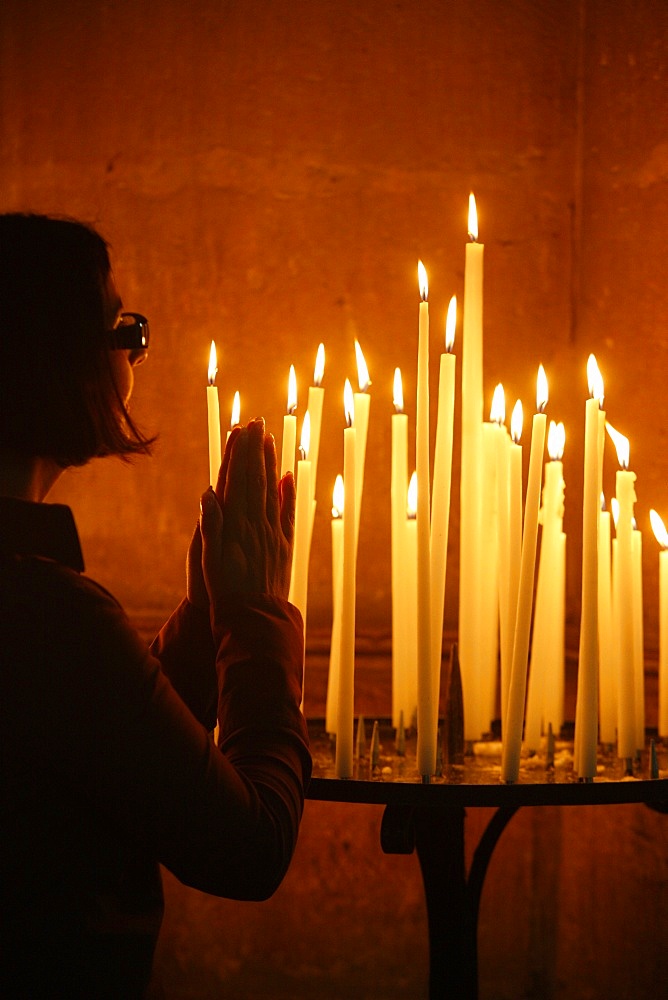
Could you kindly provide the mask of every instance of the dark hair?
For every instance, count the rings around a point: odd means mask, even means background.
[[[0,448],[21,455],[50,457],[63,467],[82,465],[96,456],[115,455],[125,458],[137,453],[149,453],[153,439],[146,438],[133,423],[114,380],[105,321],[105,287],[111,271],[107,243],[93,228],[71,219],[15,213],[0,215]]]

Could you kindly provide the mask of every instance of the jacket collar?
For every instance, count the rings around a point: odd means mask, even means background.
[[[80,543],[72,512],[68,506],[57,504],[38,503],[7,497],[0,497],[0,554],[9,555],[31,556],[54,560],[78,572],[84,572],[84,563]]]

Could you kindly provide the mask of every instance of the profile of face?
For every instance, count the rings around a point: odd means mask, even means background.
[[[125,407],[128,408],[134,385],[134,368],[145,359],[145,352],[125,349],[111,349],[110,358],[113,376],[120,396]],[[104,289],[105,329],[112,330],[119,324],[123,304],[110,271]]]

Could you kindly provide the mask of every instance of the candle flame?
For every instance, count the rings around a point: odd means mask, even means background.
[[[511,415],[511,434],[512,440],[515,444],[519,444],[521,438],[523,426],[523,409],[521,401],[519,398],[516,402]]]
[[[294,414],[297,408],[297,386],[294,365],[290,366],[288,383],[287,414]]]
[[[540,363],[537,376],[536,390],[537,412],[541,413],[545,410],[548,400],[548,387],[546,374],[542,364]]]
[[[354,396],[350,380],[346,378],[344,386],[344,408],[347,426],[351,427],[354,422]]]
[[[503,387],[499,382],[494,391],[490,413],[490,420],[501,426],[505,423],[505,395]]]
[[[560,461],[563,457],[565,442],[565,430],[563,422],[556,423],[551,420],[548,433],[548,454],[550,459],[554,461]]]
[[[324,374],[325,364],[325,351],[324,344],[320,343],[317,351],[314,372],[314,385],[319,387],[321,385]]]
[[[606,420],[606,428],[615,446],[620,467],[625,470],[629,468],[630,452],[630,444],[629,439],[613,428],[610,423]]]
[[[341,517],[343,515],[345,495],[343,476],[339,473],[336,477],[332,497],[332,517],[336,519]]]
[[[468,221],[468,231],[469,237],[472,242],[476,242],[478,238],[478,220],[476,202],[473,193],[470,193],[469,198]]]
[[[216,343],[212,340],[211,344],[208,371],[208,381],[209,385],[214,385],[218,369],[217,366],[217,354],[215,344]]]
[[[428,279],[426,270],[421,260],[418,260],[418,279],[421,301],[427,301],[428,297]]]
[[[668,549],[668,532],[662,519],[655,509],[651,509],[649,513],[651,525],[656,539],[662,549]]]
[[[445,345],[446,353],[452,353],[454,346],[457,315],[457,300],[454,294],[450,300],[447,312],[445,332]]]
[[[361,392],[366,392],[371,384],[368,368],[361,348],[358,341],[355,339],[355,348],[358,376],[358,384]]]
[[[300,451],[302,460],[308,459],[310,444],[311,423],[309,411],[307,410],[304,416],[302,426],[300,441]]]
[[[587,373],[589,393],[591,398],[598,399],[601,408],[604,400],[604,392],[603,379],[594,355],[590,353],[587,363]]]
[[[395,408],[395,412],[402,413],[404,408],[404,403],[402,381],[400,368],[397,367],[394,372],[393,389],[393,403]]]
[[[231,413],[231,419],[230,426],[233,428],[240,423],[240,396],[239,391],[236,391],[233,398],[233,403]]]
[[[602,491],[600,495],[600,508],[601,512],[605,512],[606,510],[606,504],[605,495],[603,491]]]
[[[413,471],[408,487],[407,498],[407,516],[412,519],[416,517],[417,513],[417,495],[418,489],[417,476],[417,472]]]

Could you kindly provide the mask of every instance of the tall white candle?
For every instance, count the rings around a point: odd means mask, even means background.
[[[479,686],[480,723],[483,733],[489,732],[495,711],[496,695],[496,677],[498,670],[499,638],[499,531],[497,477],[498,439],[502,437],[504,431],[497,422],[493,420],[483,424],[483,478],[484,486],[481,509],[481,551],[485,566],[480,578],[480,663]]]
[[[355,348],[357,367],[359,392],[354,393],[354,425],[356,429],[356,461],[355,516],[355,528],[356,546],[359,533],[359,529],[365,470],[365,462],[370,406],[370,396],[368,392],[371,382],[368,369],[364,355],[358,341],[355,339]]]
[[[559,658],[563,645],[564,621],[557,608],[563,607],[563,596],[560,592],[562,577],[559,564],[562,552],[561,542],[564,507],[563,453],[565,438],[564,426],[551,421],[548,435],[548,452],[550,459],[545,468],[545,479],[540,517],[542,528],[529,675],[524,740],[525,745],[530,751],[539,749],[541,735],[546,733],[550,722],[554,732],[558,732],[561,722],[557,705],[560,685],[555,675],[564,671],[563,655]]]
[[[393,397],[395,411],[391,419],[391,556],[392,582],[392,715],[394,728],[399,728],[401,710],[404,711],[405,725],[410,725],[405,702],[406,688],[407,652],[408,635],[406,617],[406,496],[408,484],[407,466],[408,448],[408,416],[403,412],[404,406],[403,391],[400,368],[396,368],[394,376]]]
[[[332,559],[332,628],[325,718],[326,732],[331,735],[336,734],[338,709],[339,669],[341,646],[342,567],[343,559],[343,525],[342,516],[345,498],[343,476],[337,475],[333,491],[332,504],[331,537]]]
[[[598,621],[599,649],[600,741],[605,745],[614,745],[616,737],[615,655],[613,632],[611,543],[611,516],[609,511],[603,509],[599,516],[598,561]]]
[[[598,731],[598,528],[600,504],[599,414],[603,397],[603,382],[594,356],[590,354],[587,365],[590,398],[586,401],[585,416],[582,570],[582,589],[575,743],[576,747],[575,766],[580,778],[591,779],[596,775]]]
[[[311,435],[311,444],[309,453],[311,464],[311,476],[312,496],[315,497],[319,455],[323,406],[324,400],[324,389],[321,384],[324,376],[325,360],[325,351],[324,346],[321,342],[317,351],[314,370],[313,383],[309,388],[308,395],[307,408],[310,415]]]
[[[650,510],[650,518],[654,534],[661,548],[659,559],[659,677],[658,734],[660,738],[668,738],[668,532],[662,519],[655,510]]]
[[[353,776],[354,683],[356,576],[356,516],[355,503],[348,500],[343,509],[343,552],[342,573],[341,628],[335,771],[338,778],[349,778]],[[356,428],[354,424],[354,401],[350,382],[346,380],[344,395],[347,426],[344,430],[344,488],[347,498],[356,498]]]
[[[434,683],[432,679],[430,554],[430,453],[429,430],[429,324],[427,275],[421,260],[418,264],[420,295],[418,334],[418,357],[416,427],[417,502],[418,642],[418,723],[417,768],[422,777],[433,775],[436,764],[436,733],[434,725]]]
[[[635,756],[636,731],[634,661],[633,587],[633,511],[636,498],[634,485],[636,477],[628,468],[630,453],[629,441],[607,422],[606,427],[615,444],[620,468],[616,475],[616,498],[619,508],[617,520],[615,588],[615,604],[614,611],[618,624],[617,688],[618,704],[618,757],[628,760]]]
[[[505,723],[512,666],[521,562],[523,517],[523,478],[521,437],[523,428],[523,410],[521,401],[517,399],[511,415],[511,441],[509,447],[509,486],[508,575],[507,640],[506,654],[501,660],[501,688],[502,728]]]
[[[287,409],[283,422],[282,454],[281,463],[281,478],[289,471],[294,471],[295,464],[296,430],[297,386],[294,366],[290,365],[288,384]]]
[[[541,364],[537,381],[537,407],[539,412],[534,415],[533,421],[527,490],[525,506],[521,562],[512,668],[502,750],[502,779],[507,782],[514,782],[518,779],[522,737],[530,632],[532,610],[538,522],[543,459],[546,433],[546,417],[543,411],[548,399],[547,384],[544,370]]]
[[[467,740],[479,739],[483,728],[478,694],[480,665],[479,646],[479,601],[481,570],[480,532],[481,524],[483,388],[483,271],[484,245],[477,242],[478,223],[475,199],[470,194],[468,227],[470,240],[466,247],[462,360],[462,422],[460,500],[460,568],[458,645],[464,705],[465,736]]]
[[[215,488],[221,463],[221,435],[218,388],[215,384],[217,369],[217,360],[215,342],[211,341],[211,345],[208,372],[207,399],[208,431],[209,469],[210,484]]]
[[[510,472],[510,441],[505,424],[506,413],[505,396],[502,384],[497,384],[493,397],[490,418],[498,425],[499,431],[496,437],[496,474],[498,541],[498,584],[499,630],[500,688],[502,706],[501,719],[505,705],[505,696],[503,692],[503,677],[510,672],[510,661],[512,657],[512,637],[508,638],[510,630],[508,617],[509,597],[509,556],[510,511],[509,500]]]
[[[308,582],[312,512],[312,492],[311,483],[312,467],[309,457],[310,435],[310,414],[308,409],[304,416],[300,441],[300,451],[301,457],[297,464],[294,547],[293,554],[289,600],[301,610],[305,630],[306,622]]]
[[[418,493],[417,474],[414,470],[410,480],[406,497],[405,516],[406,561],[405,582],[405,616],[407,633],[404,708],[404,721],[406,729],[413,727],[417,721],[418,701],[418,604],[417,581],[418,550],[417,533],[417,513]]]
[[[440,360],[438,405],[433,477],[430,546],[431,568],[431,604],[432,680],[434,684],[432,730],[437,731],[443,634],[444,612],[451,491],[456,359],[453,353],[456,324],[456,297],[452,296],[447,312],[445,336],[445,351]]]
[[[645,744],[644,666],[644,631],[643,608],[642,565],[642,533],[635,527],[632,534],[633,558],[633,580],[632,584],[634,628],[634,682],[636,750],[639,754],[644,748]]]

